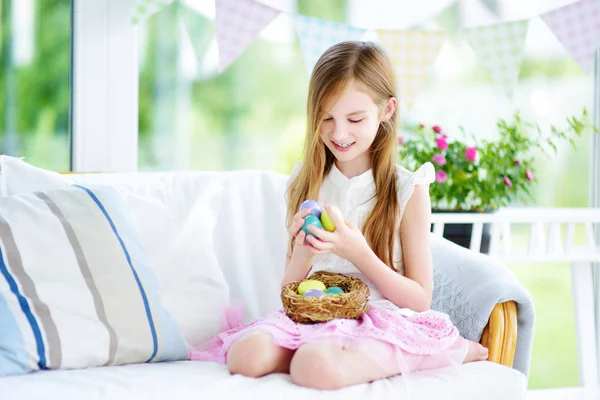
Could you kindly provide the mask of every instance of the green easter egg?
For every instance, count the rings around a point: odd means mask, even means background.
[[[334,232],[336,229],[335,225],[331,217],[324,207],[322,211],[321,218],[321,222],[324,230],[325,230],[329,232]],[[335,206],[330,206],[331,210],[337,214],[340,218],[344,218],[340,210]]]
[[[341,289],[342,288],[337,287],[331,287],[325,290],[326,295],[327,294],[340,294],[345,292]]]
[[[300,229],[303,230],[306,234],[307,235],[313,235],[314,237],[314,234],[308,230],[308,226],[311,225],[315,225],[315,226],[320,229],[324,229],[323,228],[322,224],[319,218],[313,215],[308,215],[308,216],[304,218],[304,224],[302,228]]]

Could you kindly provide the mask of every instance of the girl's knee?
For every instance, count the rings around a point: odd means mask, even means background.
[[[338,389],[344,386],[340,365],[336,361],[335,353],[337,349],[320,346],[306,345],[297,350],[291,362],[290,369],[290,373],[291,379],[295,384],[306,387],[324,390],[329,390]]]
[[[270,372],[275,355],[276,345],[271,335],[264,332],[255,332],[243,337],[232,344],[227,355],[227,366],[230,373],[235,374],[239,374],[250,377],[260,377]]]

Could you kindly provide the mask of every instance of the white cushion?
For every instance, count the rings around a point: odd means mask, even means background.
[[[280,284],[285,268],[285,253],[288,235],[285,225],[286,204],[284,199],[285,175],[267,171],[233,171],[224,174],[224,190],[220,199],[221,207],[214,233],[215,251],[221,268],[229,284],[232,300],[242,300],[246,307],[245,321],[250,321],[277,309],[281,308],[280,291]]]
[[[0,155],[0,187],[4,188],[3,196],[69,186],[73,183],[112,185],[125,199],[132,211],[139,228],[142,243],[147,253],[149,266],[157,278],[161,297],[164,305],[179,325],[187,341],[195,345],[200,344],[218,332],[224,308],[229,301],[229,287],[219,267],[214,250],[212,235],[220,203],[219,198],[223,185],[221,175],[213,173],[88,174],[63,175],[37,168],[15,158]]]
[[[26,163],[21,159],[4,155],[0,155],[0,196],[5,196],[30,192],[35,191],[41,191],[69,187],[73,181],[55,172],[38,168]]]
[[[431,400],[446,399],[469,400],[518,400],[526,398],[526,379],[520,372],[491,362],[469,363],[455,369],[442,369],[405,377],[401,376],[333,391],[321,391],[303,388],[293,384],[287,374],[275,374],[256,379],[230,374],[224,366],[212,363],[189,361],[147,365],[135,365],[74,371],[43,371],[29,376],[0,379],[0,393],[4,394],[3,399],[46,398],[48,393],[62,400],[97,399],[176,399],[180,400],[217,399],[255,399],[259,400],[272,399],[299,400],[398,399]]]
[[[188,348],[177,325],[162,305],[157,290],[156,279],[148,264],[131,211],[118,193],[110,188],[80,186],[0,198],[0,376],[23,374],[39,369],[59,369],[187,359]]]

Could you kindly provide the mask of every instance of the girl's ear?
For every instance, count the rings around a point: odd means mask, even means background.
[[[394,97],[390,97],[387,102],[384,108],[383,113],[382,121],[387,121],[391,118],[395,111],[397,106],[397,99]]]

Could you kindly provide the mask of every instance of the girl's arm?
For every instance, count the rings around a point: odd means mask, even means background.
[[[430,308],[432,300],[433,280],[433,264],[429,238],[431,219],[431,206],[428,185],[416,185],[414,191],[405,208],[400,228],[400,238],[402,247],[405,276],[394,271],[381,261],[368,245],[352,262],[377,288],[385,298],[401,308],[409,308],[418,312],[426,311]]]
[[[292,223],[288,230],[291,240],[292,236],[296,238],[291,257],[286,254],[285,272],[281,284],[282,288],[291,281],[300,280],[304,280],[310,271],[311,267],[312,255],[310,244],[306,243],[306,233],[300,229],[304,224],[304,218],[311,213],[309,209],[304,209],[294,215]]]
[[[286,256],[286,264],[284,276],[281,283],[282,288],[290,282],[300,280],[304,280],[307,276],[311,268],[312,264],[310,258],[302,260],[301,257],[296,257],[297,253],[295,251],[292,257]]]

